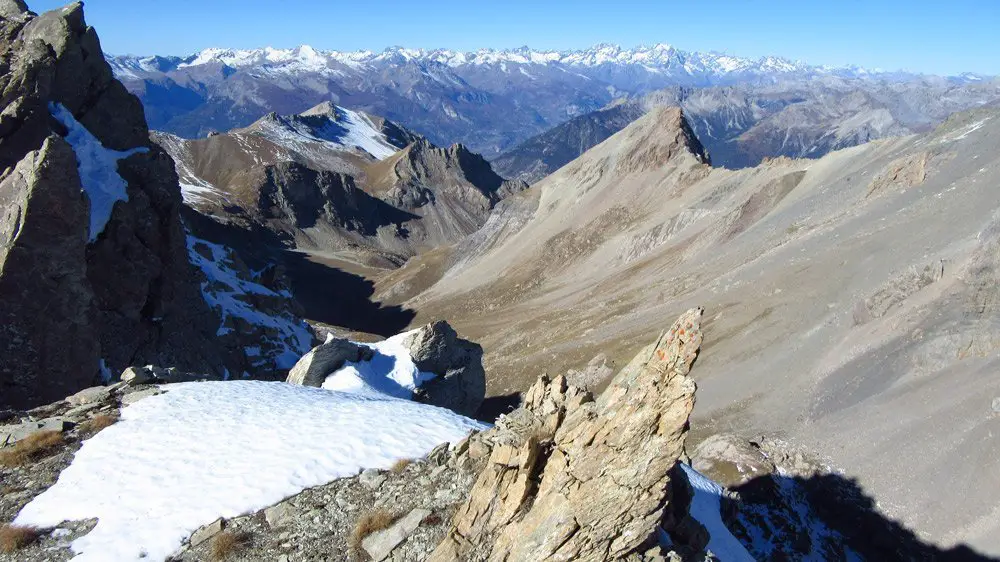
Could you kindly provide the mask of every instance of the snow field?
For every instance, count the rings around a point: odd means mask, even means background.
[[[122,420],[86,441],[55,485],[27,505],[15,519],[16,524],[51,528],[65,520],[99,519],[95,529],[72,543],[77,562],[105,562],[131,560],[162,560],[173,554],[193,531],[219,517],[232,517],[261,509],[308,488],[354,474],[365,468],[389,468],[397,458],[420,458],[440,443],[459,441],[471,431],[485,429],[485,425],[441,408],[373,393],[356,394],[264,381],[227,381],[163,385],[165,393],[145,399],[122,410]]]

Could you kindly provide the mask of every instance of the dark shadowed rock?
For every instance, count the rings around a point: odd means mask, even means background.
[[[13,170],[8,170],[0,183],[0,201],[3,211],[0,227],[0,328],[0,345],[5,357],[0,363],[0,401],[10,404],[37,404],[59,398],[91,384],[98,370],[100,347],[96,332],[96,312],[83,258],[88,220],[88,205],[80,190],[73,151],[60,137],[54,136],[45,141],[40,150],[28,153]],[[38,377],[41,372],[61,374],[39,385]]]
[[[425,382],[415,393],[414,398],[419,401],[447,408],[467,416],[475,415],[485,398],[486,380],[482,362],[482,347],[472,342],[459,338],[453,328],[445,321],[439,321],[424,326],[403,340],[403,344],[409,351],[418,370],[438,374],[437,378]]]
[[[119,372],[128,365],[150,363],[222,372],[227,351],[213,341],[220,318],[206,306],[188,259],[184,230],[179,213],[181,199],[172,160],[150,141],[142,106],[112,75],[95,32],[84,20],[81,2],[37,16],[24,10],[24,3],[9,0],[0,4],[0,170],[0,199],[3,203],[0,258],[0,346],[6,357],[0,364],[0,404],[30,405],[48,401],[94,384],[104,372]],[[78,169],[79,160],[93,157],[91,153],[79,154],[63,138],[71,126],[106,149],[135,152],[118,161],[116,171],[125,183],[125,196],[113,203],[103,229],[91,233],[90,202]],[[64,107],[58,122],[52,114]]]

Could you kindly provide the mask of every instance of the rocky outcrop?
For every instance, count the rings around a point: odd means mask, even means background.
[[[473,342],[459,338],[454,329],[445,320],[423,326],[407,335],[400,342],[408,351],[417,369],[426,373],[433,373],[437,377],[425,382],[413,392],[413,400],[449,409],[466,416],[475,416],[485,398],[486,378],[482,362],[482,348]],[[345,363],[372,360],[374,352],[372,347],[330,335],[325,343],[315,347],[301,358],[289,372],[286,383],[318,387],[322,386],[327,377],[343,367]]]
[[[385,174],[375,179],[374,189],[384,193],[383,199],[402,209],[412,210],[431,203],[447,194],[469,207],[485,212],[505,196],[521,191],[528,186],[521,180],[506,180],[494,172],[490,164],[480,155],[472,152],[462,145],[456,144],[446,148],[438,147],[421,138],[387,161],[388,166]]]
[[[100,346],[95,329],[97,311],[86,275],[86,264],[82,258],[86,249],[87,204],[82,195],[72,148],[57,135],[45,140],[40,150],[30,152],[12,169],[6,171],[0,184],[0,203],[4,211],[0,226],[0,295],[0,347],[6,352],[0,367],[0,403],[17,405],[34,404],[91,384],[99,368]],[[47,372],[63,374],[42,384],[39,375]]]
[[[283,162],[265,168],[250,181],[249,190],[257,199],[254,211],[262,220],[283,219],[296,228],[302,229],[316,226],[318,222],[323,221],[340,228],[366,236],[375,236],[380,228],[397,225],[413,218],[410,214],[373,197],[356,186],[353,176],[326,171],[317,171],[295,162]]]
[[[357,362],[371,359],[374,351],[368,346],[360,345],[345,339],[331,338],[324,343],[312,349],[297,362],[289,372],[286,382],[299,385],[321,387],[327,376],[341,368],[347,362]]]
[[[445,321],[439,321],[424,326],[403,340],[403,345],[408,349],[415,364],[420,371],[435,373],[438,377],[426,382],[414,392],[414,400],[447,408],[467,416],[475,416],[483,402],[486,390],[486,376],[482,362],[483,349],[478,344],[459,338],[454,329]]]
[[[919,185],[926,179],[929,154],[925,151],[901,157],[894,160],[881,172],[870,181],[866,198],[878,196],[891,189],[905,189]]]
[[[657,529],[671,500],[671,471],[683,453],[689,415],[693,407],[695,383],[686,376],[702,342],[700,327],[701,309],[691,309],[616,376],[606,391],[595,401],[586,392],[567,385],[564,377],[539,380],[526,394],[523,408],[499,420],[495,429],[482,436],[489,449],[489,458],[465,505],[458,510],[448,535],[429,559],[438,562],[457,560],[572,560],[649,559],[658,548]]]
[[[160,364],[222,378],[232,373],[273,378],[311,345],[313,337],[298,315],[277,273],[266,267],[251,272],[224,247],[190,235],[181,219],[181,195],[172,159],[149,136],[142,106],[111,74],[94,29],[85,23],[81,2],[37,16],[18,1],[0,1],[0,192],[0,346],[6,357],[0,364],[0,404],[21,407],[47,402],[100,382],[107,382],[129,365]]]
[[[113,78],[94,29],[86,25],[80,2],[36,17],[21,2],[3,1],[0,41],[0,106],[0,168],[4,168],[0,193],[5,208],[0,229],[0,291],[4,296],[0,305],[0,346],[6,354],[0,365],[0,402],[19,405],[35,404],[63,396],[99,380],[103,368],[114,373],[135,362],[167,363],[181,367],[224,363],[220,352],[209,346],[216,319],[201,298],[188,261],[179,213],[180,198],[172,163],[163,151],[150,143],[141,104]],[[118,157],[117,170],[100,170],[92,152],[74,154],[74,145],[87,142]],[[107,202],[98,197],[114,181],[122,181],[125,192]],[[106,210],[106,223],[92,216]]]

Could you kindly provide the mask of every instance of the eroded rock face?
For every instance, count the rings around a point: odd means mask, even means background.
[[[438,321],[424,326],[403,341],[403,345],[408,348],[415,364],[419,370],[438,374],[437,378],[425,382],[415,393],[414,398],[419,401],[447,408],[466,416],[474,416],[478,411],[485,397],[486,387],[486,377],[482,362],[483,350],[478,344],[459,338],[454,329],[445,321]]]
[[[86,245],[87,203],[80,191],[73,151],[59,136],[51,136],[38,151],[31,151],[12,170],[8,168],[0,182],[0,296],[0,348],[5,353],[0,365],[0,403],[39,403],[87,386],[98,369],[100,346],[94,330],[96,311],[82,258]],[[41,389],[34,383],[39,371],[65,374]],[[12,400],[14,394],[22,394],[23,401]]]
[[[219,320],[205,305],[188,261],[180,215],[180,194],[172,161],[157,145],[150,143],[142,106],[111,74],[94,29],[86,25],[80,2],[37,16],[16,0],[0,1],[0,200],[4,209],[0,226],[0,324],[0,348],[6,357],[0,364],[0,405],[26,406],[50,401],[95,383],[103,373],[116,372],[133,363],[155,363],[201,369],[224,364],[221,352],[211,343]],[[89,232],[92,201],[84,192],[79,167],[88,164],[93,154],[78,155],[64,138],[68,126],[53,117],[52,111],[59,108],[106,149],[138,152],[118,160],[116,172],[126,184],[127,199],[115,202],[101,232]]]
[[[615,377],[606,391],[595,402],[587,392],[567,385],[564,377],[539,380],[526,394],[524,407],[499,420],[496,427],[476,442],[490,447],[489,458],[465,505],[459,508],[446,539],[438,547],[429,559],[438,562],[457,560],[576,560],[647,559],[657,547],[656,533],[672,494],[670,472],[682,455],[696,384],[686,376],[702,341],[700,326],[701,309],[691,309]]]

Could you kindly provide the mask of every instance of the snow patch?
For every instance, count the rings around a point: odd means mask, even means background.
[[[701,474],[685,463],[679,463],[693,489],[693,496],[690,508],[690,515],[705,527],[710,534],[710,539],[707,549],[713,553],[718,559],[728,562],[735,562],[744,561],[751,562],[755,560],[723,523],[720,512],[723,490],[721,486]]]
[[[940,143],[952,142],[966,138],[968,135],[981,128],[991,119],[988,117],[970,124],[941,139]]]
[[[436,377],[434,373],[420,371],[414,363],[409,351],[402,343],[405,338],[417,330],[399,334],[377,343],[357,343],[370,347],[375,351],[372,360],[360,362],[347,362],[342,368],[328,376],[322,385],[324,389],[366,394],[373,393],[386,395],[404,399],[412,399],[413,392],[423,383]]]
[[[56,484],[28,504],[17,517],[14,523],[48,528],[67,520],[99,519],[93,531],[71,543],[77,562],[164,560],[176,551],[193,531],[219,517],[229,518],[259,510],[309,488],[358,473],[363,468],[388,468],[399,458],[420,458],[440,443],[459,441],[470,432],[488,427],[445,409],[387,396],[359,395],[274,382],[254,381],[180,383],[162,386],[165,394],[149,397],[122,410],[122,420],[83,443],[70,466],[63,471]]]
[[[180,183],[181,192],[183,201],[188,204],[197,204],[210,202],[214,198],[218,198],[223,197],[221,192],[214,187],[209,185],[197,185],[186,183]]]
[[[232,267],[228,249],[221,245],[212,243],[189,234],[185,239],[190,260],[208,279],[201,285],[202,294],[207,304],[221,314],[222,322],[217,332],[220,336],[231,332],[226,326],[226,318],[231,316],[242,319],[251,324],[274,329],[280,333],[280,339],[268,341],[280,351],[274,358],[275,364],[279,369],[290,369],[304,353],[308,352],[312,343],[312,335],[305,322],[289,313],[278,316],[268,315],[242,299],[252,294],[280,298],[289,298],[288,293],[277,293],[258,283],[241,278]],[[199,247],[210,255],[203,255]]]
[[[321,143],[334,150],[361,151],[379,160],[392,156],[400,149],[389,142],[379,128],[365,114],[337,106],[331,106],[331,115],[306,114],[289,118],[279,117],[262,122],[255,128],[255,132],[280,146],[301,151],[310,143]]]
[[[111,216],[114,205],[117,201],[128,201],[127,184],[117,172],[118,161],[138,153],[148,152],[148,147],[138,147],[123,151],[108,149],[84,126],[76,120],[72,113],[62,104],[49,102],[49,110],[53,117],[69,130],[65,138],[74,150],[78,164],[78,171],[82,186],[90,203],[90,216],[88,242],[93,242],[104,229]]]

